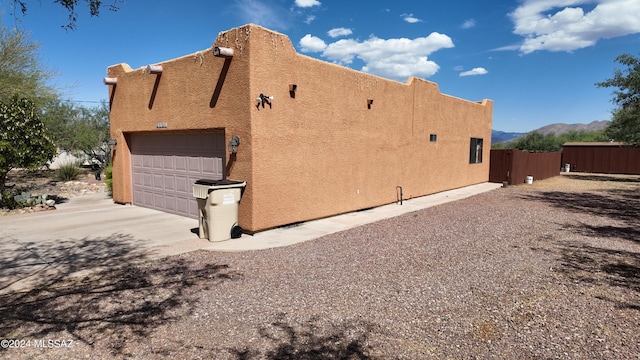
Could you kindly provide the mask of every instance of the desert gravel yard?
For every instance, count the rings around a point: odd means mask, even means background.
[[[131,266],[126,256],[111,271],[63,282],[52,280],[50,286],[0,296],[0,338],[23,340],[22,348],[0,349],[0,357],[15,359],[113,358],[234,359],[640,359],[640,177],[585,174],[566,174],[528,186],[509,187],[364,226],[286,248],[240,253],[197,252]]]

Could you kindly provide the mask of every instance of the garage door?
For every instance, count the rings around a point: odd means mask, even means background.
[[[194,218],[198,217],[197,203],[192,194],[192,184],[199,179],[207,179],[218,180],[224,178],[225,141],[223,130],[214,132],[182,133],[157,133],[131,134],[130,143],[132,158],[133,204]]]

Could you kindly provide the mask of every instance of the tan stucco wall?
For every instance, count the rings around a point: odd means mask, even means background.
[[[213,56],[213,52],[211,48],[158,64],[164,68],[160,76],[146,73],[146,65],[133,70],[126,64],[119,64],[107,68],[107,76],[117,78],[117,85],[109,87],[111,103],[111,136],[117,140],[113,163],[113,197],[115,202],[128,203],[132,202],[130,152],[127,135],[133,132],[168,131],[192,131],[218,129],[225,129],[226,142],[236,135],[241,137],[243,149],[251,149],[250,122],[250,107],[246,106],[250,101],[247,89],[249,85],[249,60],[247,54],[237,50],[233,60],[227,60]],[[252,183],[251,151],[243,151],[233,157],[234,162],[225,164],[227,178],[242,179]],[[245,190],[245,197],[240,208],[239,216],[247,222],[243,225],[250,228],[251,210],[251,187]],[[158,129],[155,125],[159,122],[167,122],[167,128]],[[219,37],[232,36],[231,32]],[[230,157],[227,153],[227,162]]]
[[[356,71],[298,54],[287,36],[253,25],[249,25],[219,34],[214,45],[233,48],[235,52],[216,106],[211,108],[210,103],[224,60],[213,57],[211,49],[164,63],[152,110],[148,106],[156,76],[119,65],[109,68],[108,75],[119,79],[112,105],[112,136],[133,131],[155,131],[226,128],[227,141],[234,135],[241,135],[242,143],[229,178],[248,181],[248,185],[240,207],[239,224],[248,231],[257,231],[277,226],[394,202],[397,198],[396,186],[402,186],[405,199],[488,181],[492,107],[492,101],[472,102],[441,94],[434,83],[412,77],[406,84]],[[131,188],[119,183],[130,183],[130,168],[128,150],[118,138],[118,153],[114,159],[114,200],[131,202]],[[469,164],[470,137],[484,138],[483,164]],[[255,108],[255,99],[260,93],[275,96],[272,107]],[[155,129],[156,121],[168,121],[168,129]],[[297,84],[295,98],[290,97],[289,84]],[[429,142],[429,134],[437,134],[437,142]],[[367,109],[367,99],[373,99],[372,109]]]
[[[413,78],[406,84],[381,78],[297,54],[288,38],[261,28],[254,28],[251,34],[251,57],[252,65],[251,88],[253,96],[263,93],[275,96],[272,109],[252,110],[255,203],[260,203],[253,215],[258,229],[326,216],[394,202],[397,198],[396,186],[402,186],[405,197],[414,197],[477,183],[488,181],[492,102],[475,103],[440,94],[436,84]],[[469,165],[469,144],[471,136],[484,138],[484,163]],[[289,97],[289,83],[297,84],[295,98]],[[437,143],[428,142],[430,133],[438,134]],[[374,100],[370,110],[366,107],[368,98]]]

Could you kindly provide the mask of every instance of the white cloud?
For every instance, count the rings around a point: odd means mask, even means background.
[[[422,22],[422,20],[418,18],[414,17],[414,15],[412,14],[403,14],[401,15],[405,21],[409,23],[413,23]]]
[[[338,64],[349,65],[357,58],[366,64],[360,70],[392,79],[405,80],[410,76],[428,77],[434,74],[439,70],[439,66],[427,58],[430,54],[441,49],[454,47],[452,40],[446,35],[434,32],[427,36],[413,39],[402,38],[394,39],[381,39],[373,36],[363,42],[353,39],[341,39],[328,44],[315,36],[307,35],[299,41],[303,52],[322,52],[322,56]]]
[[[287,13],[282,8],[257,0],[235,0],[231,6],[235,14],[241,18],[242,22],[247,23],[254,23],[268,28],[279,29],[285,29],[289,27],[287,20],[283,18],[281,14]]]
[[[330,37],[334,38],[343,36],[347,36],[352,34],[352,30],[347,28],[339,27],[341,28],[335,28],[328,31],[327,33]]]
[[[462,25],[462,28],[465,29],[469,29],[475,27],[476,23],[477,22],[473,19],[468,19],[467,21],[466,19]]]
[[[308,15],[304,22],[307,24],[309,24],[315,20],[317,18],[313,15]]]
[[[321,39],[317,37],[307,34],[299,42],[302,52],[322,52],[327,48],[327,44]]]
[[[314,0],[295,0],[295,5],[299,7],[305,8],[310,7],[317,6],[321,5],[320,1]]]
[[[506,45],[508,46],[504,46],[492,49],[494,51],[516,51],[520,49],[521,47],[521,45]]]
[[[484,75],[488,73],[489,72],[485,69],[481,67],[476,67],[478,68],[473,68],[473,69],[468,71],[462,72],[458,75],[461,77],[469,76]]]
[[[525,54],[541,50],[556,51],[570,51],[594,45],[601,39],[605,39],[632,34],[640,32],[640,1],[636,0],[526,0],[516,10],[509,14],[514,23],[514,33],[522,36],[526,39],[519,47],[520,51]],[[585,12],[584,5],[590,5],[597,3],[591,11]]]

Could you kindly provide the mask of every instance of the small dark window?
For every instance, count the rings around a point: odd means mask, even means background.
[[[483,143],[483,139],[481,138],[471,138],[470,145],[470,162],[471,164],[478,163],[482,163]]]
[[[437,140],[437,134],[430,134],[430,142],[436,142]]]

